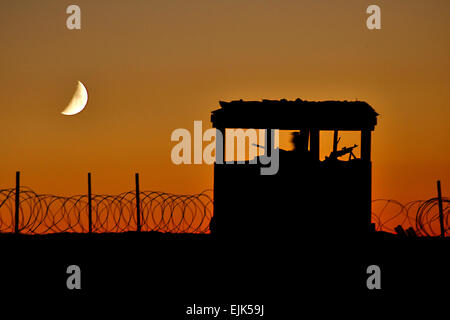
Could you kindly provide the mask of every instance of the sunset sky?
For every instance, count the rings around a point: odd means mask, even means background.
[[[450,40],[450,0],[349,1],[218,0],[102,1],[22,1],[0,2],[0,146],[0,189],[13,187],[15,171],[22,171],[22,183],[40,193],[67,195],[86,193],[86,172],[92,172],[94,193],[117,193],[133,189],[134,173],[140,172],[141,189],[179,193],[196,193],[213,187],[213,167],[208,165],[174,165],[169,155],[175,143],[170,141],[172,130],[179,128],[193,129],[193,120],[202,120],[204,129],[211,127],[210,112],[219,107],[219,100],[301,99],[308,100],[365,100],[380,114],[372,139],[373,181],[373,198],[388,198],[405,202],[435,196],[436,179],[442,180],[443,194],[449,196],[450,184]],[[84,111],[74,117],[60,114],[72,97],[78,80],[84,83],[89,93],[89,101]],[[77,3],[81,8],[81,30],[67,30],[66,25],[66,6]],[[381,30],[368,30],[366,9],[372,3],[381,7]]]

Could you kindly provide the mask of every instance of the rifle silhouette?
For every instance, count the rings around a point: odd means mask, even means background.
[[[353,146],[349,147],[344,147],[341,149],[336,151],[332,151],[328,157],[326,157],[326,159],[333,160],[338,160],[336,159],[347,154],[349,154],[349,160],[351,160],[352,156],[355,160],[356,158],[356,157],[353,153],[353,149],[357,147],[359,145],[354,144]]]

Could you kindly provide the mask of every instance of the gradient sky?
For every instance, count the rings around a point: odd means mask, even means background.
[[[445,195],[450,189],[450,60],[450,1],[401,0],[393,1],[272,1],[220,0],[100,1],[21,1],[0,2],[0,146],[0,188],[13,187],[15,171],[22,171],[22,184],[32,187],[36,192],[64,195],[86,193],[86,172],[93,172],[93,189],[95,193],[117,193],[133,189],[133,173],[140,172],[142,189],[181,193],[195,193],[212,187],[213,167],[206,165],[176,166],[171,162],[170,152],[175,143],[170,141],[171,132],[177,128],[193,129],[193,120],[203,120],[205,129],[210,127],[210,112],[218,107],[218,100],[294,99],[298,97],[308,100],[365,100],[381,115],[373,137],[373,198],[396,199],[403,202],[435,196],[435,180],[441,179]],[[77,116],[67,117],[60,114],[70,100],[78,80],[86,84],[90,99],[85,110]],[[77,3],[82,9],[82,29],[71,31],[66,28],[66,6]],[[366,9],[371,3],[381,6],[382,29],[373,31],[366,29]]]

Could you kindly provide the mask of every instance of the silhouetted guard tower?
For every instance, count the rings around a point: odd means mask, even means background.
[[[296,152],[280,150],[278,174],[272,175],[260,175],[261,164],[252,164],[247,161],[243,164],[220,163],[217,159],[214,168],[214,215],[210,231],[219,235],[232,236],[236,235],[281,234],[317,236],[332,235],[353,235],[369,231],[371,220],[371,134],[377,122],[377,113],[368,103],[360,101],[304,101],[300,99],[290,101],[282,100],[242,101],[220,102],[220,108],[212,112],[211,119],[213,127],[222,132],[224,139],[223,147],[217,143],[216,153],[225,155],[226,137],[226,129],[266,129],[266,146],[274,146],[269,129],[290,130],[299,130]],[[338,131],[359,131],[361,135],[360,150],[361,158],[350,157],[352,148],[337,150]],[[320,161],[320,130],[334,131],[333,151],[327,159]],[[349,159],[345,162],[338,158],[343,154],[349,154]]]

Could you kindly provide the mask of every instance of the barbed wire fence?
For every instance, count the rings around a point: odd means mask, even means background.
[[[122,193],[117,195],[92,195],[89,190],[88,195],[77,195],[69,197],[35,193],[32,189],[21,185],[18,173],[16,179],[16,188],[0,189],[0,233],[48,234],[69,232],[74,233],[118,233],[130,231],[153,231],[175,233],[210,233],[209,225],[213,214],[213,191],[209,189],[195,195],[177,195],[163,192],[145,191],[139,191],[139,179],[136,173],[136,190]],[[439,198],[432,198],[427,200],[412,201],[404,205],[395,200],[379,199],[372,201],[372,220],[375,224],[377,231],[395,232],[394,228],[399,225],[405,228],[413,228],[418,236],[440,236]],[[448,235],[450,231],[450,198],[442,198],[444,234]]]
[[[140,193],[141,220],[139,225],[141,231],[155,231],[177,233],[208,233],[210,220],[212,216],[212,202],[211,191],[193,195],[177,195],[160,192],[144,191]],[[41,234],[70,232],[85,233],[89,231],[88,207],[88,195],[79,195],[66,197],[51,195],[40,195],[26,187],[21,187],[19,205],[18,232],[28,234]],[[138,227],[136,211],[136,194],[133,190],[117,195],[92,195],[92,232],[97,233],[137,231]],[[0,233],[7,233],[15,232],[16,223],[15,214],[15,189],[0,190]]]
[[[418,236],[437,236],[441,235],[440,227],[439,208],[439,200],[437,197],[426,200],[419,200],[413,201],[403,204],[395,200],[379,199],[372,201],[372,220],[375,223],[377,231],[395,232],[394,228],[399,225],[405,229],[409,228],[413,228]],[[443,217],[444,233],[446,237],[450,234],[450,198],[442,197],[443,211]]]
[[[69,232],[74,233],[117,233],[129,231],[154,231],[176,233],[209,233],[209,224],[213,213],[212,190],[206,190],[201,193],[192,195],[177,195],[168,193],[151,191],[139,191],[138,177],[136,173],[136,190],[122,193],[117,195],[93,195],[90,191],[90,173],[89,176],[89,190],[87,195],[77,195],[68,197],[45,194],[38,194],[28,187],[20,186],[19,172],[16,176],[16,188],[0,189],[0,233],[44,234]]]

